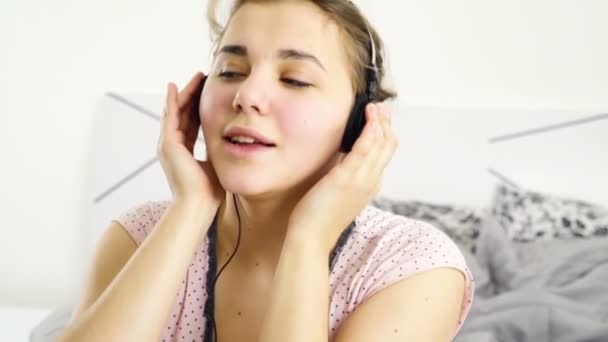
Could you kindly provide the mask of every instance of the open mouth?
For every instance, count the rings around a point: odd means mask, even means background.
[[[243,142],[235,140],[231,138],[226,137],[225,139],[224,137],[224,141],[233,145],[244,146],[253,146],[272,147],[276,147],[276,145],[274,144],[268,144],[260,142],[255,141],[253,142]]]

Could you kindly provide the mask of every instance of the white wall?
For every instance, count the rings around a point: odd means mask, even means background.
[[[485,167],[496,167],[523,184],[608,205],[605,150],[608,145],[608,121],[510,143],[487,145],[488,137],[608,111],[608,26],[604,19],[608,9],[606,1],[428,1],[367,1],[359,1],[385,38],[390,53],[394,82],[400,92],[399,115],[402,147],[387,172],[384,193],[394,196],[478,205],[485,202],[489,181]],[[159,109],[168,80],[183,85],[195,71],[207,69],[210,45],[204,20],[204,1],[33,1],[6,0],[0,3],[0,97],[1,101],[0,130],[2,164],[0,182],[0,305],[56,306],[73,298],[90,249],[87,239],[99,226],[91,227],[94,208],[90,203],[100,185],[91,182],[94,167],[95,139],[102,132],[98,118],[110,91],[140,99]],[[117,164],[103,166],[118,173],[128,169],[126,159],[137,165],[153,156],[155,140],[149,136],[156,123],[149,121],[133,132],[116,131],[107,143],[116,145]],[[130,155],[122,147],[135,143],[138,149],[146,149],[145,141],[151,142],[150,154]],[[127,141],[123,139],[127,133],[135,135]]]

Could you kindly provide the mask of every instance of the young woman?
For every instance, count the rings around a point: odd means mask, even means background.
[[[389,213],[368,205],[380,187],[382,174],[398,144],[382,102],[396,95],[380,86],[369,89],[370,67],[381,86],[384,75],[382,41],[353,4],[346,0],[236,1],[225,29],[214,20],[216,2],[211,0],[210,21],[218,37],[212,66],[202,88],[204,74],[198,72],[181,92],[170,82],[157,152],[173,194],[173,201],[149,201],[125,211],[111,223],[99,242],[83,294],[61,341],[191,341],[334,342],[451,341],[470,309],[474,289],[472,276],[458,248],[445,234],[429,224]],[[366,126],[348,154],[339,149],[356,96],[367,91],[377,100],[365,107]],[[192,150],[202,124],[209,161],[195,161]]]

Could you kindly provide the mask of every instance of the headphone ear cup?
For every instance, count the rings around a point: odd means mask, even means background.
[[[351,112],[347,122],[341,145],[340,151],[344,153],[348,153],[351,151],[354,144],[360,135],[366,123],[365,114],[365,110],[366,106],[369,102],[369,99],[367,95],[357,95]]]

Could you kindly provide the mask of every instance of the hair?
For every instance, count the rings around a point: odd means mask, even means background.
[[[373,96],[376,101],[380,102],[396,98],[398,93],[382,86],[385,74],[385,50],[382,40],[377,32],[353,3],[347,0],[309,0],[325,13],[328,18],[338,25],[344,38],[347,57],[352,66],[350,73],[354,94],[364,94],[366,90],[366,73],[368,68],[374,68],[371,59],[370,46],[374,44],[376,52],[375,56],[377,69],[376,76],[378,85]],[[226,27],[235,13],[247,2],[283,1],[281,0],[235,0],[230,10],[226,26],[222,27],[218,21],[216,16],[219,0],[209,0],[207,11],[207,18],[211,34],[211,38],[214,43],[214,54],[219,47],[219,43],[223,37]],[[374,41],[370,43],[370,36]]]

